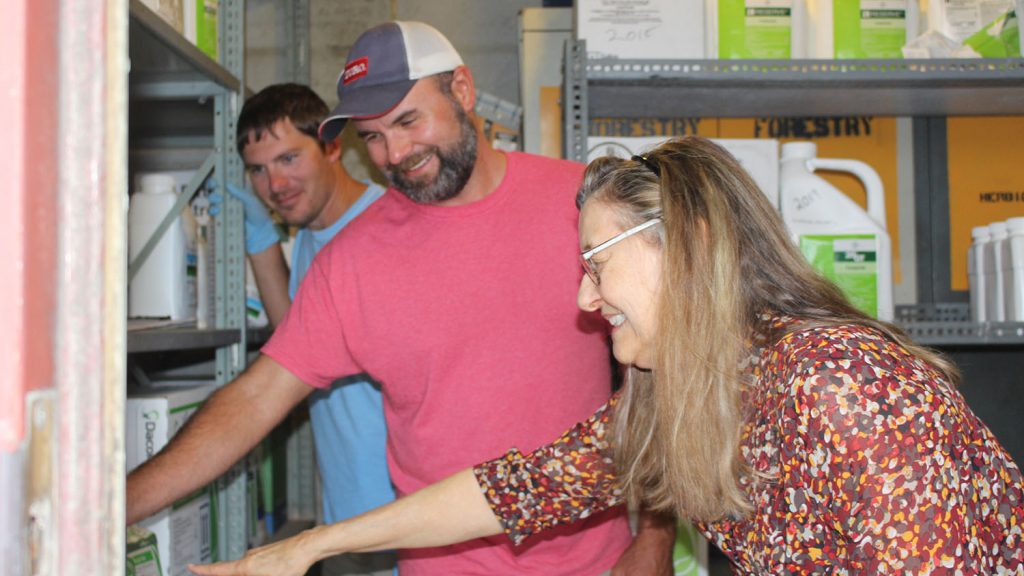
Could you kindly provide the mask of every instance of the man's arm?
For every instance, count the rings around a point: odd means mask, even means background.
[[[281,243],[273,243],[268,249],[249,255],[253,273],[263,306],[267,314],[271,327],[277,327],[292,304],[289,295],[289,269],[284,257]]]
[[[610,571],[612,576],[627,576],[646,575],[671,576],[674,572],[673,556],[676,533],[676,521],[672,516],[641,510],[638,518],[637,533],[629,548],[625,551]]]
[[[315,561],[346,552],[365,552],[394,549],[435,547],[502,533],[502,525],[487,504],[472,469],[465,469],[443,480],[367,513],[334,524],[315,527],[290,538],[248,551],[242,559],[205,566],[189,565],[191,573],[206,576],[303,576]]]
[[[261,355],[245,372],[213,394],[166,447],[128,476],[126,488],[126,516],[129,524],[139,521],[214,480],[245,455],[289,413],[293,407],[310,394],[312,389],[271,358]]]

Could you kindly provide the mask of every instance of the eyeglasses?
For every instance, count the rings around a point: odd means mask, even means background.
[[[653,218],[629,229],[619,234],[591,249],[580,254],[580,260],[582,268],[595,285],[600,285],[600,278],[595,266],[591,259],[596,254],[631,236],[655,225],[661,222],[661,218]]]

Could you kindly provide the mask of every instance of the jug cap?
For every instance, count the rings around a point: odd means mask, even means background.
[[[139,192],[148,194],[171,193],[175,193],[175,182],[172,175],[164,173],[147,173],[139,176]]]
[[[1024,217],[1014,217],[1009,219],[1005,221],[1008,233],[1008,234],[1019,233],[1024,233]]]
[[[811,159],[815,158],[817,154],[817,146],[815,142],[799,141],[783,143],[781,147],[781,160],[785,161],[792,158]]]

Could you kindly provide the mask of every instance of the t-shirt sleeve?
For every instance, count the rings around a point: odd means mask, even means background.
[[[965,424],[957,403],[950,403],[937,374],[912,359],[902,348],[876,333],[830,331],[805,349],[806,355],[799,359],[790,383],[797,405],[797,427],[794,440],[804,461],[798,483],[808,487],[807,517],[827,521],[847,548],[845,555],[855,572],[867,574],[924,573],[949,568],[964,558],[956,549],[962,540],[955,527],[971,524],[967,518],[954,518],[967,512],[953,499],[958,475],[948,458],[949,448],[957,443],[952,435]]]
[[[335,290],[340,289],[340,282],[332,281],[329,262],[324,258],[326,249],[315,258],[302,282],[286,315],[261,352],[272,358],[304,382],[312,386],[321,388],[326,387],[339,378],[360,372],[355,366],[345,340],[342,316],[335,301]]]
[[[500,458],[476,466],[473,471],[489,505],[502,524],[506,535],[518,545],[531,535],[560,524],[573,523],[622,502],[622,495],[616,484],[608,437],[609,419],[617,400],[617,395],[587,420],[575,425],[554,442],[525,455],[514,448]]]

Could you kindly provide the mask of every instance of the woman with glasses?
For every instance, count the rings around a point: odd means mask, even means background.
[[[599,313],[610,323],[614,356],[627,367],[626,385],[605,407],[554,442],[525,455],[516,449],[369,514],[254,551],[241,562],[195,569],[200,574],[300,574],[316,559],[341,552],[440,545],[503,532],[517,544],[553,526],[578,520],[627,501],[694,520],[707,537],[729,557],[737,574],[1019,574],[1024,572],[1024,490],[1020,469],[957,392],[958,372],[946,359],[911,342],[898,328],[864,315],[848,303],[840,291],[805,263],[767,199],[731,155],[705,138],[688,137],[668,142],[642,157],[598,159],[588,167],[579,195],[582,278],[577,301],[582,310]]]

